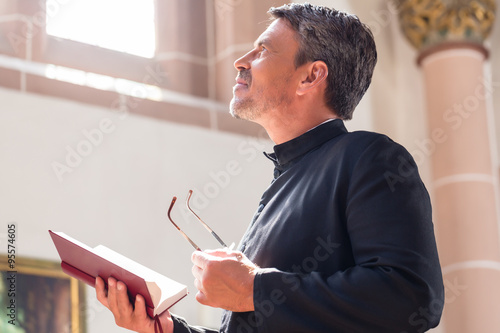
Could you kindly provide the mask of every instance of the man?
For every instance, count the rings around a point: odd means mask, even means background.
[[[354,109],[368,88],[376,61],[376,51],[372,33],[356,17],[339,11],[307,4],[292,4],[270,9],[273,21],[256,42],[255,48],[234,63],[238,73],[231,106],[232,116],[262,124],[275,144],[274,153],[268,155],[275,165],[274,180],[263,195],[257,211],[241,242],[239,251],[219,250],[192,253],[197,299],[202,304],[225,309],[220,332],[422,332],[438,324],[444,302],[443,285],[434,237],[429,198],[413,160],[406,150],[385,136],[367,132],[347,133],[342,120],[351,119]],[[138,296],[133,307],[129,302],[124,284],[110,278],[107,294],[102,280],[98,279],[96,286],[98,299],[113,312],[118,325],[140,332],[153,332],[155,322],[146,315],[143,297]],[[164,332],[210,332],[208,329],[191,327],[182,319],[166,312],[158,319]]]

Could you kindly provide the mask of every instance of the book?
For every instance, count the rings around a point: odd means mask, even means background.
[[[61,269],[67,274],[93,287],[97,276],[101,277],[107,283],[108,278],[112,277],[126,284],[129,297],[132,303],[138,293],[145,298],[147,312],[151,319],[167,310],[187,295],[188,291],[186,286],[162,275],[102,245],[92,248],[76,240],[61,232],[55,232],[48,230],[61,259]]]

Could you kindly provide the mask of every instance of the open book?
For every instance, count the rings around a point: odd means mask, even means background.
[[[60,256],[62,269],[65,273],[82,281],[95,288],[95,280],[98,275],[106,282],[109,276],[126,283],[130,299],[134,300],[137,294],[143,295],[148,315],[153,318],[168,309],[188,294],[186,286],[170,279],[104,246],[100,245],[92,248],[72,238],[61,232],[55,232],[48,230]]]

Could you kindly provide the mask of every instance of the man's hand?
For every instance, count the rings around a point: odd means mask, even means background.
[[[253,288],[255,276],[259,268],[240,252],[225,250],[215,250],[213,251],[195,251],[192,256],[193,267],[192,272],[195,278],[194,284],[198,290],[196,297],[197,301],[205,305],[221,308],[235,312],[254,311],[253,296]]]
[[[145,300],[141,295],[137,295],[134,307],[130,302],[127,293],[127,289],[125,284],[112,278],[108,278],[108,288],[106,292],[104,281],[99,277],[97,277],[95,286],[96,290],[97,299],[113,313],[117,325],[130,330],[142,333],[154,333],[154,320],[147,316]],[[169,312],[166,311],[159,317],[164,333],[173,333],[173,322]]]

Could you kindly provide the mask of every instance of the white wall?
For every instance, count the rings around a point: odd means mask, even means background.
[[[61,231],[91,246],[102,244],[178,281],[187,285],[192,293],[175,307],[174,312],[197,324],[219,325],[219,313],[206,308],[202,311],[195,300],[190,258],[193,250],[166,218],[166,211],[173,196],[179,196],[180,203],[174,209],[174,219],[203,248],[215,248],[219,244],[195,220],[182,212],[186,195],[189,189],[196,189],[192,206],[199,214],[227,243],[238,242],[253,214],[261,195],[272,178],[272,163],[261,154],[263,141],[230,134],[224,134],[198,128],[179,125],[133,115],[118,114],[106,109],[3,89],[0,89],[0,243],[0,253],[6,253],[7,223],[17,222],[17,256],[59,260],[47,230]],[[108,312],[96,301],[93,289],[89,288],[88,299],[89,332],[121,332]],[[67,164],[68,147],[85,152],[92,150],[71,173],[63,173],[60,182],[52,167],[53,162]],[[102,121],[107,121],[111,131],[100,138],[96,131]],[[85,131],[94,133],[94,146],[85,135]],[[225,170],[231,161],[231,175]]]

